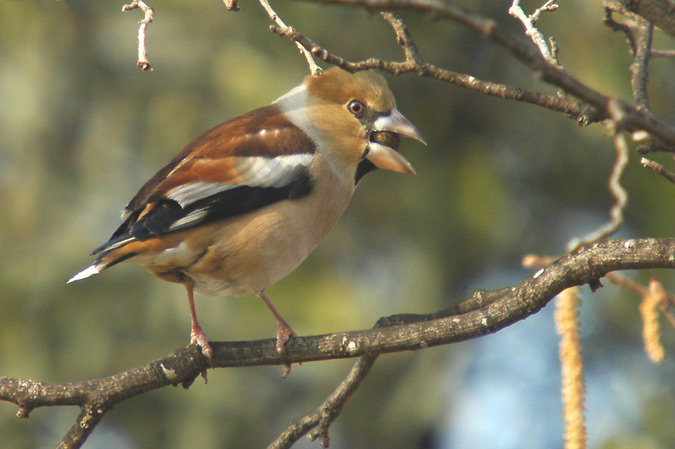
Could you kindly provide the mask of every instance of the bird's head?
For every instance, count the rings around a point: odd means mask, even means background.
[[[298,106],[302,105],[294,116],[302,122],[301,126],[317,144],[317,149],[342,170],[353,174],[357,182],[366,173],[375,168],[381,168],[409,174],[415,174],[411,165],[404,156],[397,152],[400,136],[410,137],[426,144],[422,135],[396,108],[396,101],[383,76],[371,71],[364,71],[353,73],[334,67],[317,77],[307,76],[302,85],[289,93],[285,98]],[[297,97],[293,99],[294,90]]]

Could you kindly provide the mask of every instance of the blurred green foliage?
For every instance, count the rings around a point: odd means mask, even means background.
[[[159,357],[188,342],[189,316],[183,288],[158,281],[136,266],[121,266],[86,281],[67,286],[64,281],[92,260],[87,252],[106,240],[119,223],[119,211],[148,177],[167,162],[188,141],[210,126],[269,102],[300,82],[308,69],[292,43],[266,31],[270,21],[256,2],[242,2],[240,13],[226,12],[222,2],[151,1],[156,16],[148,31],[148,50],[154,73],[142,73],[135,66],[138,10],[121,14],[122,2],[7,0],[0,4],[0,258],[0,375],[46,381],[71,381],[110,375]],[[349,211],[325,242],[296,272],[269,290],[271,297],[299,333],[304,335],[370,327],[379,316],[402,312],[431,312],[478,289],[517,283],[529,273],[518,264],[525,253],[561,254],[570,238],[590,231],[606,220],[611,202],[606,185],[615,150],[599,124],[583,129],[564,116],[527,105],[490,98],[449,85],[408,75],[389,79],[401,111],[423,131],[430,146],[407,142],[401,148],[419,173],[416,178],[389,173],[370,174],[359,187]],[[125,402],[110,413],[85,448],[265,447],[291,420],[315,408],[347,372],[351,361],[304,364],[282,381],[279,366],[209,371],[209,385],[198,382],[188,390],[165,389]],[[333,447],[425,447],[442,429],[453,403],[453,392],[461,391],[474,344],[465,344],[383,357],[332,430]],[[558,39],[561,61],[573,75],[604,93],[630,100],[629,57],[623,37],[604,27],[599,3],[578,1],[540,19],[541,31]],[[486,79],[551,93],[555,91],[492,45],[454,23],[430,20],[425,14],[402,13],[425,58],[438,65]],[[376,15],[357,9],[279,2],[275,7],[283,19],[334,52],[352,60],[370,57],[401,58],[390,28]],[[605,448],[672,446],[674,411],[673,361],[669,361],[656,378],[633,377],[639,423],[596,445]],[[635,298],[609,286],[585,300],[597,302],[600,310],[586,337],[592,354],[607,359],[606,376],[622,369],[611,360],[640,352],[640,325]],[[634,152],[623,182],[631,195],[622,237],[673,236],[673,186],[641,167]],[[258,298],[229,299],[199,297],[196,304],[206,333],[216,340],[269,338],[275,334],[275,322]],[[0,447],[52,447],[72,424],[78,410],[35,409],[28,421],[17,421],[14,406],[0,402]],[[664,120],[675,121],[673,60],[651,62],[650,92],[653,111]],[[522,27],[507,15],[508,2],[463,1],[519,34]],[[639,282],[658,275],[672,291],[675,287],[672,272],[631,273]],[[675,337],[669,328],[663,336],[672,357]],[[318,447],[318,443],[300,442],[297,447]],[[595,403],[588,413],[603,413]],[[649,365],[645,356],[635,363]]]

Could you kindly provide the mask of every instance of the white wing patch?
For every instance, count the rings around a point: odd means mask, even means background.
[[[228,190],[243,186],[276,188],[285,186],[294,180],[311,162],[315,155],[308,153],[304,153],[267,158],[261,156],[245,158],[237,167],[243,182],[235,184],[200,182],[195,182],[185,186],[179,186],[168,192],[167,197],[179,203],[183,208],[197,201],[219,193]],[[196,217],[191,214],[174,223],[173,228],[181,221],[193,221]]]
[[[177,220],[171,224],[170,229],[177,229],[181,227],[186,227],[194,223],[200,222],[208,213],[208,210],[204,209],[198,209]]]

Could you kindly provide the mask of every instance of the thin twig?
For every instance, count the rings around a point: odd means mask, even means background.
[[[139,8],[144,12],[144,18],[139,22],[138,39],[137,37],[138,45],[138,60],[137,64],[140,69],[144,71],[153,71],[153,69],[149,62],[146,46],[146,33],[148,25],[153,21],[154,15],[154,10],[142,0],[134,0],[129,4],[123,6],[122,11],[124,12]]]
[[[605,0],[603,3],[617,9],[623,10],[622,13],[627,16],[638,16],[642,17],[666,33],[675,38],[675,22],[673,12],[674,8],[674,4],[673,0]]]
[[[398,44],[402,47],[405,57],[405,61],[419,66],[423,64],[417,45],[415,43],[413,38],[404,22],[396,12],[386,11],[381,13],[382,18],[389,23],[395,33]]]
[[[520,0],[514,0],[509,10],[509,14],[521,21],[526,30],[525,32],[532,40],[539,49],[543,58],[550,63],[558,67],[561,67],[553,57],[546,41],[543,35],[534,25],[543,11],[551,11],[557,9],[557,6],[554,1],[549,0],[540,8],[539,8],[530,16],[527,15],[520,6]],[[551,5],[556,5],[553,9]]]
[[[539,50],[523,39],[504,29],[495,22],[449,0],[307,0],[313,3],[332,4],[364,8],[370,10],[413,10],[428,12],[435,18],[455,21],[471,29],[503,49],[541,76],[542,80],[558,87],[587,105],[578,105],[580,109],[586,107],[592,110],[593,121],[608,119],[611,115],[610,104],[615,110],[619,108],[624,116],[620,125],[629,132],[644,130],[665,145],[675,145],[675,126],[659,119],[647,112],[638,110],[626,102],[604,95],[581,82],[556,66],[543,59]],[[384,61],[374,64],[368,60],[352,66],[352,71],[376,68],[395,74],[403,73],[401,65],[391,65]],[[324,60],[331,59],[331,63],[338,65],[338,61],[345,62],[343,58],[322,58],[320,54],[326,51],[317,45],[315,55]],[[418,72],[424,76],[425,67],[414,69],[409,68],[405,72]]]
[[[94,404],[83,407],[81,412],[78,416],[75,423],[56,447],[58,449],[79,449],[93,432],[97,426],[102,420],[106,413],[111,407],[100,404]]]
[[[667,170],[660,164],[652,160],[642,157],[640,162],[644,167],[648,168],[661,175],[675,185],[675,174]]]
[[[597,229],[583,237],[574,239],[568,244],[569,250],[573,252],[578,250],[583,246],[588,245],[605,238],[619,230],[623,222],[623,212],[628,200],[628,194],[621,184],[621,179],[628,163],[629,149],[624,132],[616,132],[616,128],[612,124],[613,139],[617,155],[612,171],[609,178],[608,186],[609,190],[615,201],[610,211],[610,220],[606,223]]]
[[[529,16],[529,19],[534,26],[537,22],[540,15],[544,12],[552,12],[558,9],[559,6],[557,5],[556,0],[548,0],[545,4],[535,10],[535,12]]]
[[[652,49],[651,54],[651,58],[675,58],[675,50],[656,50]]]
[[[635,55],[635,50],[636,46],[634,33],[633,28],[624,23],[620,23],[614,20],[613,15],[614,12],[622,13],[622,10],[617,9],[613,4],[610,8],[609,4],[604,6],[605,16],[603,22],[606,26],[610,27],[613,31],[617,32],[621,32],[625,35],[632,53],[630,54]]]
[[[269,3],[269,0],[260,0],[258,1],[268,14],[270,18],[276,25],[276,27],[270,27],[270,30],[275,31],[277,28],[286,31],[290,31],[294,29],[286,25],[284,22],[273,9]],[[310,72],[314,76],[318,76],[322,73],[322,69],[317,65],[310,51],[309,51],[299,43],[296,41],[296,45],[305,58],[309,66]]]
[[[293,28],[283,29],[274,26],[269,29],[283,36],[288,37],[299,43],[319,59],[351,72],[372,69],[379,69],[395,75],[406,73],[415,73],[420,76],[434,79],[456,85],[487,95],[509,100],[525,102],[566,114],[574,119],[581,125],[586,125],[598,121],[599,117],[593,107],[556,95],[547,95],[508,85],[482,80],[471,75],[458,73],[450,70],[440,68],[434,65],[421,60],[416,62],[417,57],[400,62],[386,61],[376,58],[370,58],[363,61],[351,62],[330,52],[305,35]],[[412,53],[412,49],[404,46],[403,50],[407,57],[407,51]]]
[[[330,446],[329,427],[339,415],[349,399],[356,391],[369,373],[378,356],[363,356],[353,366],[347,376],[334,391],[317,409],[301,418],[293,421],[274,442],[269,445],[267,449],[286,449],[290,447],[307,433],[310,440],[320,439],[322,447],[326,448]]]
[[[616,272],[606,274],[606,279],[616,286],[630,290],[642,296],[645,296],[649,294],[649,289],[639,284]],[[659,302],[659,306],[662,312],[675,329],[675,295],[666,292],[666,294],[663,301]]]
[[[645,155],[647,154],[661,152],[672,153],[673,158],[675,159],[675,145],[669,146],[660,145],[651,140],[651,136],[647,133],[643,131],[638,131],[633,133],[633,140],[641,143],[635,150],[640,154]]]

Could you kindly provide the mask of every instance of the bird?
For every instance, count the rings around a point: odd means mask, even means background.
[[[373,71],[348,72],[335,66],[318,76],[309,75],[297,86],[271,103],[209,129],[188,143],[173,159],[146,182],[122,211],[122,222],[107,242],[92,251],[95,261],[69,279],[68,284],[87,278],[120,263],[139,264],[159,279],[184,285],[187,292],[191,321],[190,342],[197,344],[210,362],[213,354],[210,342],[198,321],[193,294],[232,297],[253,294],[260,296],[277,321],[276,348],[283,355],[286,342],[296,334],[272,303],[266,291],[270,286],[288,275],[310,254],[336,223],[348,206],[357,185],[364,175],[378,168],[413,175],[415,171],[408,160],[397,151],[402,135],[427,144],[419,130],[397,110],[394,96],[383,76]]]

